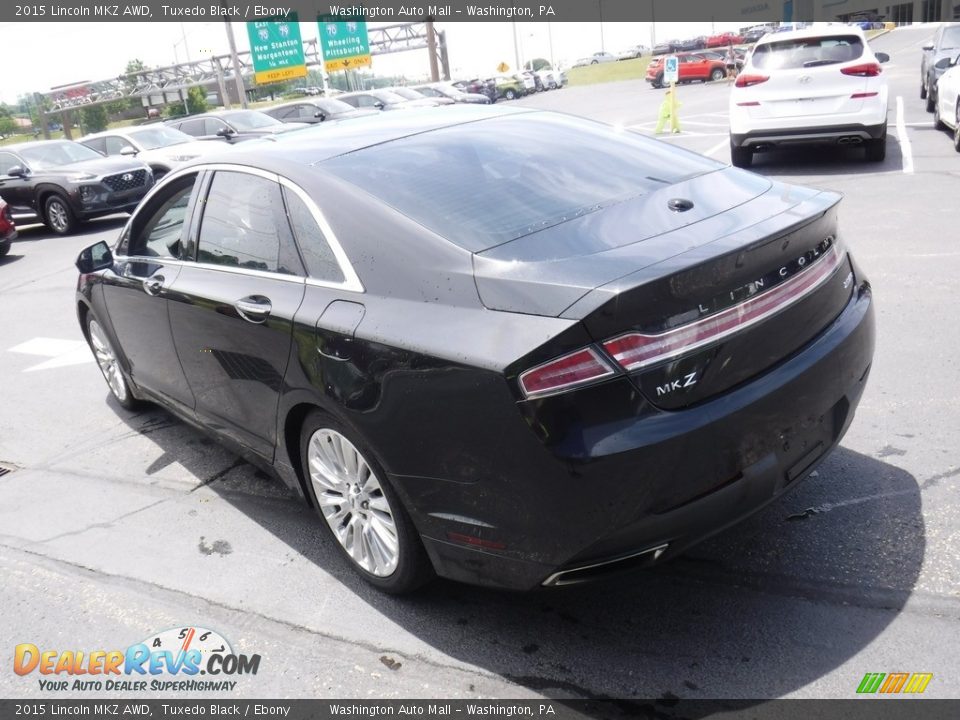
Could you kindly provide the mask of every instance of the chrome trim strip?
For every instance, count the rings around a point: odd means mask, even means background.
[[[665,543],[658,546],[625,556],[614,559],[567,569],[553,573],[547,579],[543,581],[542,586],[558,586],[576,584],[587,581],[585,580],[563,580],[563,576],[569,574],[604,566],[611,565],[626,561],[645,555],[653,553],[653,560],[658,559],[668,547],[670,543]]]
[[[172,258],[137,256],[128,256],[114,255],[115,260],[121,262],[143,262],[164,265],[175,266],[225,272],[242,275],[278,280],[300,284],[305,284],[306,278],[300,276],[214,264],[180,260]]]
[[[249,166],[226,163],[195,164],[174,170],[166,174],[140,201],[141,207],[160,188],[182,176],[205,171],[215,171],[219,170],[246,173],[274,181],[296,193],[305,203],[332,250],[345,280],[339,283],[307,277],[298,279],[312,286],[363,293],[365,289],[347,255],[322,211],[305,190],[294,182],[280,175]],[[202,263],[189,263],[193,266],[211,269],[247,273],[283,279],[290,279],[286,275]],[[147,260],[157,261],[156,257]]]

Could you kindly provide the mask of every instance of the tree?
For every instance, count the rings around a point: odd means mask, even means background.
[[[89,133],[94,132],[98,132],[107,129],[108,123],[108,117],[106,107],[102,105],[83,107],[81,111],[81,117],[84,130]]]
[[[191,114],[202,113],[208,111],[208,104],[206,100],[206,90],[201,86],[190,87],[187,93],[187,108]]]
[[[544,70],[551,70],[552,66],[550,62],[543,58],[535,58],[525,63],[524,68],[527,70],[539,71]]]
[[[0,115],[0,137],[6,137],[15,134],[19,132],[19,127],[14,118],[8,114],[6,115]]]

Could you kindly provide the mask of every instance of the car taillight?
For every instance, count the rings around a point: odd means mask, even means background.
[[[575,388],[614,374],[614,369],[594,350],[588,347],[563,356],[526,371],[519,376],[519,384],[526,398],[538,397]]]
[[[756,74],[741,74],[737,76],[735,84],[736,87],[747,87],[759,84],[769,80],[769,76],[767,76]]]
[[[760,102],[756,101],[751,101],[747,102],[741,102],[737,103],[737,106],[746,107],[760,106]]]
[[[863,77],[874,77],[879,75],[882,71],[880,64],[874,62],[872,63],[865,63],[847,67],[841,69],[841,73],[847,75]]]
[[[861,99],[870,97],[874,97],[878,95],[878,92],[862,92],[860,93],[855,93],[851,95],[851,99]]]
[[[805,271],[785,281],[772,289],[716,314],[660,334],[628,333],[603,343],[603,347],[625,370],[632,371],[674,358],[706,345],[716,342],[763,320],[810,293],[828,279],[844,257],[835,245],[824,256]]]

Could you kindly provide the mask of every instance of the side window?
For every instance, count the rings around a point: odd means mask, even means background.
[[[105,139],[101,137],[102,138],[96,138],[85,141],[81,143],[102,154],[106,154],[106,148]]]
[[[21,163],[15,155],[5,152],[0,152],[0,175],[6,175],[8,170],[15,165],[20,165]]]
[[[352,96],[348,97],[337,98],[356,108],[360,107],[359,98],[356,96]]]
[[[291,258],[292,240],[289,235],[280,186],[275,181],[246,173],[218,171],[214,176],[207,196],[200,228],[197,258],[199,262],[263,271],[297,274],[296,260]]]
[[[112,156],[120,155],[122,149],[130,144],[126,139],[116,136],[109,136],[105,138],[106,154]]]
[[[310,277],[319,280],[339,283],[344,281],[344,275],[329,244],[305,202],[293,191],[285,187],[283,191],[287,206],[290,222]]]
[[[299,112],[298,117],[303,120],[311,120],[315,119],[316,114],[320,110],[315,106],[306,104],[298,106]]]
[[[226,128],[226,124],[221,120],[214,118],[206,118],[204,121],[204,126],[203,135],[216,135],[221,129]]]
[[[178,129],[183,132],[192,136],[199,136],[203,135],[204,123],[203,119],[186,120],[179,125]]]
[[[191,195],[194,190],[197,176],[193,175],[176,182],[163,195],[152,198],[150,206],[144,208],[138,213],[131,226],[130,256],[171,258],[178,259],[183,256],[185,221]]]
[[[364,108],[371,107],[375,107],[376,99],[372,96],[366,95],[362,95],[357,97],[359,103],[359,107]]]

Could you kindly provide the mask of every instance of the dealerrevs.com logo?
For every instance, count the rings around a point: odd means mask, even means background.
[[[184,627],[166,630],[121,650],[72,650],[42,649],[31,643],[17,644],[14,654],[14,672],[25,677],[37,672],[40,689],[46,691],[180,691],[232,691],[237,684],[237,680],[228,680],[223,676],[256,675],[262,657],[258,654],[236,654],[227,640],[217,632],[199,627]]]

